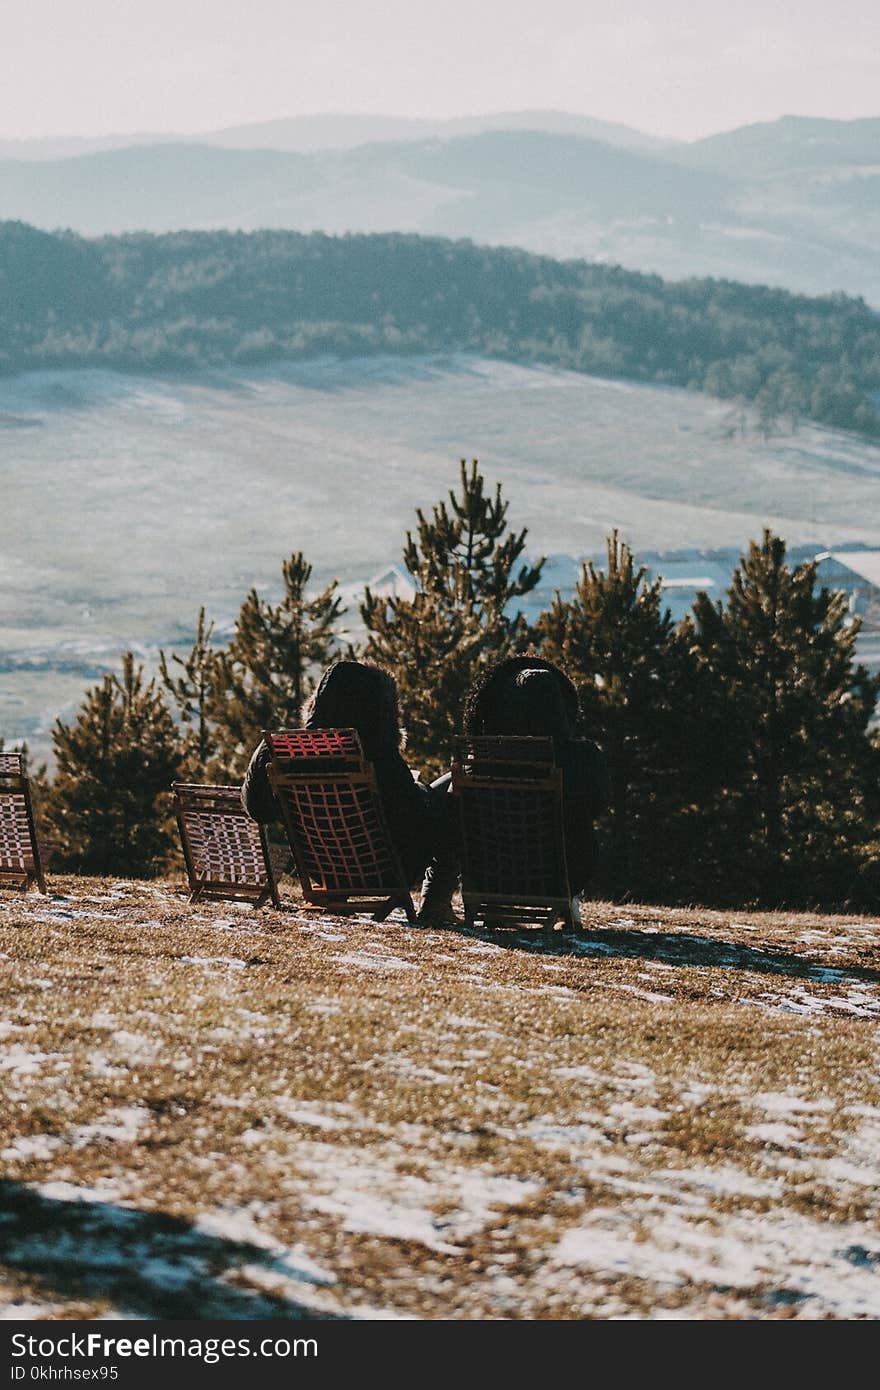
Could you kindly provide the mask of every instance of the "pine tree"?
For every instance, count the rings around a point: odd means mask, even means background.
[[[519,611],[507,612],[512,602],[530,592],[539,581],[543,559],[534,566],[523,560],[527,531],[512,532],[507,521],[508,506],[499,483],[490,494],[476,459],[469,466],[461,460],[460,490],[432,507],[430,516],[419,508],[415,533],[408,532],[402,560],[417,589],[412,599],[367,593],[360,612],[368,634],[364,655],[389,669],[397,680],[407,727],[408,746],[418,763],[433,772],[447,762],[460,728],[462,702],[479,664],[497,660],[527,644],[530,630]]]
[[[211,714],[216,702],[217,662],[212,640],[214,622],[207,623],[203,606],[199,612],[196,635],[189,655],[184,658],[172,653],[171,662],[179,668],[179,675],[174,672],[164,651],[160,651],[160,670],[163,687],[173,700],[183,727],[182,750],[186,775],[194,779],[211,780],[219,748],[216,726]]]
[[[210,670],[212,690],[207,714],[215,725],[219,761],[229,777],[239,777],[263,730],[300,726],[304,704],[314,685],[314,674],[334,656],[338,621],[344,611],[335,580],[313,598],[306,595],[313,568],[298,551],[282,564],[283,595],[275,606],[251,589],[240,609],[233,638],[226,649],[217,653]]]
[[[688,842],[687,824],[691,802],[687,780],[686,734],[684,717],[689,682],[687,652],[667,610],[662,607],[662,580],[647,583],[645,567],[636,568],[632,553],[615,530],[607,541],[607,569],[586,562],[574,595],[568,600],[557,596],[536,627],[542,655],[558,663],[578,685],[584,728],[602,744],[608,758],[612,793],[600,867],[603,884],[615,895],[662,897],[679,891]]]
[[[109,673],[88,693],[72,726],[57,720],[52,734],[57,767],[48,808],[51,836],[58,843],[60,858],[70,867],[90,873],[148,877],[164,869],[174,840],[170,815],[170,784],[180,775],[181,761],[177,732],[161,691],[154,680],[145,683],[142,665],[136,668],[132,652],[124,654],[121,679]]]
[[[815,588],[816,562],[788,567],[785,542],[765,529],[761,543],[753,542],[735,570],[725,608],[699,595],[694,611],[692,646],[719,693],[719,764],[723,769],[706,828],[714,825],[723,840],[714,850],[738,899],[756,899],[765,905],[800,902],[842,902],[849,897],[872,826],[871,793],[878,777],[877,751],[868,734],[880,683],[854,661],[859,622],[849,618],[846,595]]]

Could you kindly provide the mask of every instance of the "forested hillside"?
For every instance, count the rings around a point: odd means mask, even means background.
[[[762,415],[800,415],[877,437],[880,433],[880,316],[862,301],[841,295],[812,298],[758,286],[706,279],[671,284],[653,276],[577,261],[560,262],[514,250],[400,234],[330,237],[322,234],[199,232],[83,239],[71,233],[47,234],[20,223],[0,224],[0,371],[86,365],[176,373],[210,366],[337,353],[472,351],[513,361],[548,363],[599,375],[675,385],[755,402]]]

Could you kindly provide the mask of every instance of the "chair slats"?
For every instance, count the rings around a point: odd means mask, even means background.
[[[373,766],[364,758],[358,734],[353,728],[320,730],[267,732],[263,735],[270,752],[269,781],[282,812],[306,904],[336,912],[374,910],[375,920],[382,920],[396,906],[402,906],[411,921],[416,914],[400,862],[389,835]]]
[[[0,755],[0,885],[15,887],[25,891],[34,883],[43,895],[47,892],[43,870],[41,850],[36,832],[29,781],[23,770],[23,755],[3,751]]]
[[[562,803],[562,773],[554,764],[552,739],[480,737],[469,741],[464,760],[453,763],[453,793],[458,797],[462,852],[462,894],[466,920],[471,924],[478,920],[494,924],[539,922],[548,930],[559,917],[568,928],[575,927],[567,871]]]
[[[250,901],[259,908],[270,898],[277,908],[281,906],[277,890],[278,871],[269,847],[264,829],[248,817],[243,808],[238,787],[187,783],[174,783],[175,808],[191,893],[190,902],[202,899],[229,899]]]

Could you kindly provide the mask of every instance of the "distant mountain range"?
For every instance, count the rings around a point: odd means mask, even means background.
[[[778,285],[814,294],[843,290],[880,305],[880,119],[836,121],[788,117],[687,143],[661,141],[627,127],[556,112],[525,112],[438,122],[327,114],[237,127],[194,137],[113,137],[92,141],[0,142],[0,219],[19,219],[44,228],[69,227],[89,236],[138,230],[286,228],[307,231],[410,231],[516,246],[558,257],[582,257],[673,277],[707,276]]]
[[[194,144],[231,149],[268,149],[300,153],[353,148],[366,144],[455,138],[498,130],[532,130],[596,139],[621,148],[650,149],[671,148],[679,142],[659,138],[625,125],[561,111],[530,110],[437,120],[378,115],[326,113],[238,125],[201,133],[175,134],[140,133],[87,137],[54,137],[19,140],[0,140],[0,157],[29,161],[53,160],[147,144]]]

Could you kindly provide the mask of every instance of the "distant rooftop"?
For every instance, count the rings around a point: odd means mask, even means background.
[[[816,556],[817,562],[827,568],[836,566],[850,571],[874,587],[880,590],[880,550],[866,550],[864,551],[846,551],[824,552]]]

